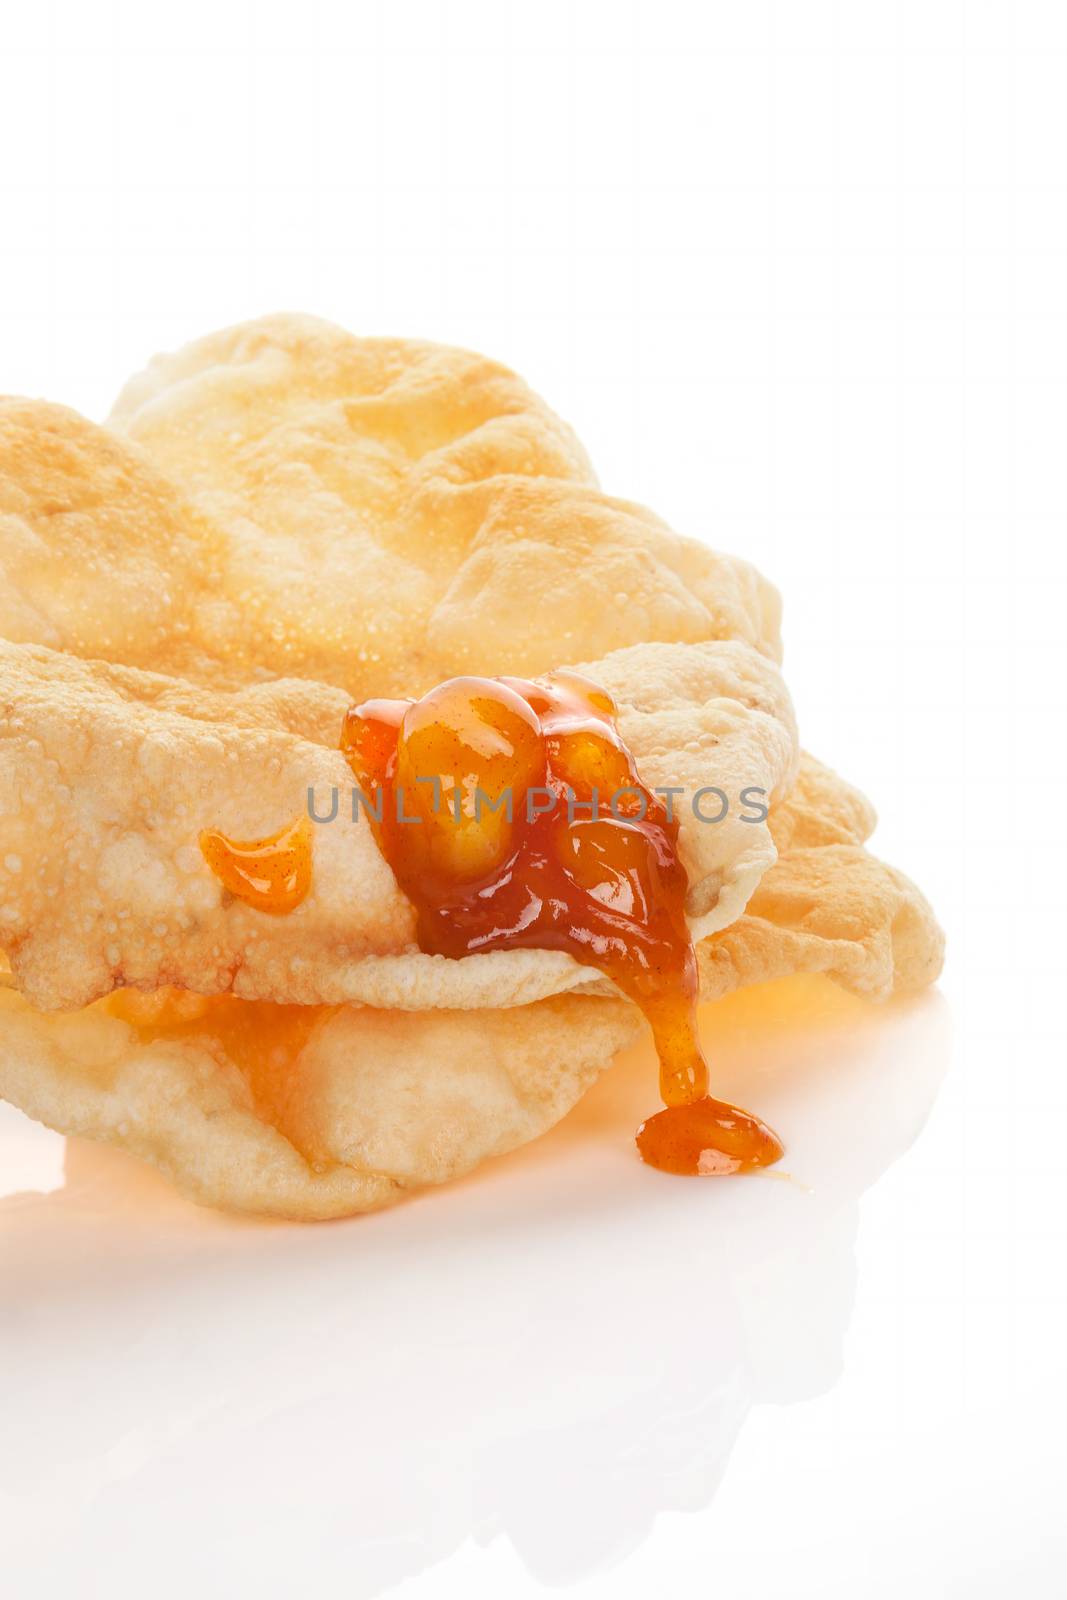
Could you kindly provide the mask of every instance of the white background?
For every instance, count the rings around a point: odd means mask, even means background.
[[[579,430],[609,491],[648,502],[680,530],[751,558],[784,590],[788,672],[806,743],[873,794],[883,817],[875,846],[928,890],[950,935],[943,997],[876,1018],[817,989],[731,1004],[708,1023],[724,1082],[782,1126],[798,1183],[651,1187],[623,1151],[652,1079],[636,1056],[535,1150],[388,1217],[322,1230],[264,1229],[195,1213],[119,1157],[64,1143],[7,1112],[0,1125],[0,1510],[6,1570],[17,1594],[292,1594],[321,1581],[348,1595],[535,1595],[546,1585],[619,1598],[696,1585],[729,1595],[1061,1595],[1064,1276],[1063,726],[1067,397],[1067,13],[1057,0],[899,0],[325,5],[5,4],[0,42],[0,389],[60,399],[99,419],[126,376],[155,350],[268,309],[313,310],[360,332],[422,335],[483,349],[517,367]]]

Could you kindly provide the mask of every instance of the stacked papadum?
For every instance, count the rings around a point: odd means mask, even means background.
[[[676,534],[644,508],[603,495],[577,438],[512,372],[471,353],[415,342],[360,339],[309,317],[277,316],[222,332],[155,361],[127,385],[103,429],[54,404],[0,400],[0,952],[0,1094],[53,1128],[118,1143],[154,1164],[205,1203],[311,1219],[375,1208],[533,1138],[561,1117],[642,1023],[599,974],[556,951],[495,952],[452,961],[417,951],[413,916],[365,821],[350,816],[351,775],[336,746],[345,707],[366,696],[417,694],[457,672],[531,675],[577,665],[617,698],[621,729],[647,784],[767,790],[769,820],[700,824],[683,803],[681,843],[705,997],[796,971],[822,972],[875,999],[932,981],[940,968],[942,937],[918,889],[863,849],[875,819],[863,797],[801,750],[781,673],[778,594],[750,566]],[[333,787],[342,795],[336,822],[315,829],[313,889],[290,916],[271,917],[226,894],[196,843],[205,826],[239,839],[267,835],[304,811],[311,786],[326,812]]]

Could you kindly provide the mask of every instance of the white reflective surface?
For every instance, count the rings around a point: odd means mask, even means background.
[[[149,353],[277,306],[315,311],[365,334],[421,334],[503,358],[575,424],[608,491],[653,506],[674,528],[755,561],[785,596],[786,667],[806,746],[873,796],[882,818],[873,846],[927,891],[949,935],[943,995],[881,1017],[810,990],[732,1003],[711,1024],[719,1082],[779,1126],[797,1179],[678,1185],[639,1168],[629,1138],[654,1101],[652,1064],[633,1059],[545,1141],[463,1184],[366,1221],[299,1231],[199,1214],[120,1156],[56,1139],[0,1106],[0,1590],[21,1600],[314,1594],[512,1600],[566,1584],[591,1600],[698,1594],[802,1600],[976,1600],[1062,1595],[1067,1257],[1064,907],[1067,344],[1067,8],[1050,0],[456,0],[156,5],[54,1],[5,9],[0,117],[0,390],[50,396],[98,418]]]
[[[607,1571],[645,1540],[663,1511],[704,1511],[713,1500],[752,1407],[811,1400],[838,1381],[855,1293],[858,1199],[912,1143],[937,1093],[949,1050],[948,1008],[937,994],[881,1013],[844,997],[819,980],[800,980],[738,997],[704,1013],[718,1092],[754,1104],[788,1141],[787,1175],[686,1183],[645,1170],[632,1151],[632,1129],[654,1102],[655,1063],[638,1047],[565,1124],[535,1146],[460,1184],[379,1216],[314,1229],[235,1221],[188,1207],[126,1157],[71,1140],[61,1188],[53,1187],[60,1142],[6,1109],[0,1127],[3,1294],[0,1389],[5,1426],[0,1461],[8,1570],[25,1596],[74,1590],[87,1566],[112,1592],[180,1594],[254,1571],[259,1594],[291,1594],[294,1575],[345,1580],[345,1593],[366,1597],[500,1534],[530,1577],[556,1586]]]

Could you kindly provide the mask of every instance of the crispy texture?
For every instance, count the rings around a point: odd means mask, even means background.
[[[574,433],[511,371],[471,352],[411,341],[360,339],[315,318],[280,315],[221,331],[155,361],[125,387],[108,421],[176,482],[228,543],[221,590],[239,606],[237,630],[262,670],[341,683],[356,696],[418,693],[456,672],[531,674],[640,643],[737,639],[778,660],[780,605],[776,591],[747,564],[677,536],[648,510],[603,495]]]
[[[221,586],[228,555],[226,537],[199,513],[179,487],[160,474],[139,451],[64,407],[43,402],[0,397],[0,637],[197,678],[223,676],[221,664],[244,631],[237,605]]]
[[[513,1012],[411,1014],[350,1008],[284,1008],[268,1004],[177,996],[118,996],[71,1015],[41,1015],[14,992],[0,988],[0,1095],[54,1129],[115,1144],[150,1162],[191,1198],[203,1204],[305,1220],[344,1216],[392,1204],[416,1187],[445,1181],[540,1134],[559,1120],[639,1027],[634,1010],[620,1001],[561,997]]]
[[[867,797],[832,770],[806,752],[801,752],[794,783],[788,793],[788,803],[773,808],[769,821],[771,836],[779,852],[810,846],[834,844],[862,844],[872,835],[876,824],[876,812]]]
[[[0,397],[0,636],[230,688],[258,679],[302,677],[344,687],[353,696],[418,693],[458,671],[530,674],[637,643],[738,639],[779,660],[779,596],[749,565],[677,536],[646,509],[603,496],[574,434],[511,372],[469,352],[402,341],[360,340],[313,318],[276,317],[218,334],[156,363],[126,389],[106,430],[52,403]]]
[[[283,688],[280,707],[267,692],[206,691],[133,669],[80,661],[67,654],[0,642],[0,809],[5,845],[0,861],[0,939],[22,992],[40,1009],[73,1009],[122,986],[167,986],[301,1004],[347,1002],[458,1009],[521,1004],[597,980],[567,955],[535,949],[446,961],[416,951],[412,907],[401,894],[365,819],[352,820],[352,777],[338,752],[283,730],[289,704]],[[774,793],[788,789],[796,759],[791,706],[775,665],[742,644],[716,642],[692,646],[646,645],[621,652],[589,669],[620,698],[620,727],[648,780],[689,784],[713,777],[734,795],[748,782]],[[338,818],[314,830],[312,891],[291,914],[275,918],[228,896],[197,847],[201,828],[217,828],[236,840],[267,836],[304,811],[309,787],[327,810],[330,791],[339,790]],[[702,826],[689,816],[682,829],[695,929],[703,933],[734,919],[775,854],[768,826],[734,821]],[[322,712],[340,713],[344,698],[324,688]]]
[[[859,846],[835,844],[788,851],[766,875],[739,920],[698,947],[702,994],[711,1000],[741,986],[796,973],[822,973],[858,994],[876,1001],[923,987],[937,979],[943,963],[944,938],[929,905],[912,881]]]
[[[942,968],[945,939],[928,902],[909,878],[873,857],[861,846],[874,829],[874,812],[866,798],[831,770],[804,753],[798,779],[786,803],[771,814],[771,830],[783,853],[758,885],[741,918],[698,946],[702,996],[711,1000],[744,985],[768,981],[793,973],[822,973],[865,998],[879,1000],[935,982]]]

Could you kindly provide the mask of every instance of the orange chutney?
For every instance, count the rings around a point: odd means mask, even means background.
[[[465,677],[445,681],[418,700],[370,700],[348,710],[340,744],[359,785],[381,849],[416,913],[420,949],[453,958],[494,950],[537,948],[561,950],[601,972],[641,1008],[651,1027],[660,1062],[660,1092],[666,1108],[643,1122],[635,1137],[643,1160],[664,1171],[695,1176],[748,1171],[771,1164],[784,1153],[780,1141],[757,1117],[708,1095],[708,1073],[696,1028],[697,964],[684,912],[688,880],[677,850],[679,825],[660,797],[644,785],[616,726],[616,705],[602,688],[575,673],[559,672],[541,680]]]
[[[311,885],[311,827],[308,817],[301,816],[272,835],[249,841],[235,841],[213,828],[200,834],[200,848],[208,864],[225,889],[256,909],[275,914],[289,913],[306,897]]]

